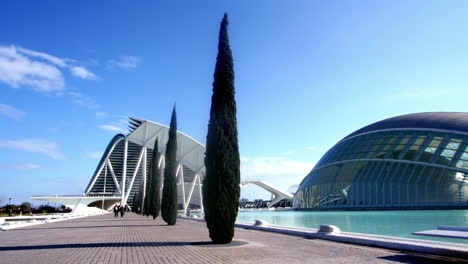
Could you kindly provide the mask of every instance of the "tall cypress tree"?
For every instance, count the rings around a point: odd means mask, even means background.
[[[142,205],[143,197],[143,185],[141,185],[139,189],[138,194],[137,202],[135,204],[134,202],[134,207],[140,208],[138,209],[140,210],[136,213],[143,215],[143,209],[141,205]]]
[[[177,128],[176,109],[174,104],[171,119],[168,141],[166,146],[165,159],[164,181],[162,198],[161,209],[161,214],[164,221],[169,225],[173,225],[176,223],[177,215],[177,209],[178,204],[177,197],[176,174],[177,160],[176,162],[177,142]]]
[[[150,170],[148,174],[145,191],[144,205],[143,208],[143,215],[147,216],[148,217],[151,213],[150,214],[152,207],[152,198],[153,196],[152,189],[151,185],[153,176],[153,165],[154,167],[153,161],[151,161],[150,166]]]
[[[238,144],[235,94],[233,60],[228,38],[228,17],[225,13],[221,23],[219,34],[218,52],[214,75],[213,90],[206,146],[206,153],[205,160],[206,174],[203,185],[203,201],[206,224],[209,230],[210,237],[214,243],[230,243],[234,235],[234,226],[237,215],[239,205],[240,187],[240,162]]]
[[[160,172],[158,164],[158,138],[156,138],[154,145],[153,154],[151,164],[151,175],[150,191],[152,195],[150,197],[150,203],[151,205],[149,210],[149,214],[153,216],[153,220],[157,218],[159,216],[159,212],[161,208],[160,192],[161,178]]]
[[[138,213],[137,209],[139,205],[140,201],[139,202],[141,187],[138,191],[138,192],[135,193],[133,197],[132,204],[132,211],[136,213]]]

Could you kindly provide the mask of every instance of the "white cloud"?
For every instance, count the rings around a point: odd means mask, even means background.
[[[0,140],[0,148],[12,149],[43,154],[57,160],[62,160],[66,158],[59,150],[58,146],[56,142],[52,142],[45,139],[33,138],[17,140]]]
[[[75,97],[82,97],[83,95],[82,94],[78,92],[77,92],[72,91],[68,92],[68,95]]]
[[[0,82],[3,82],[12,87],[17,88],[24,86],[28,86],[37,91],[46,92],[59,92],[65,89],[65,78],[61,68],[70,68],[72,73],[78,77],[86,79],[97,79],[97,76],[92,73],[84,67],[73,65],[76,61],[69,59],[63,59],[41,52],[31,50],[16,46],[0,46]]]
[[[100,107],[97,103],[93,102],[95,101],[83,94],[78,92],[68,92],[68,96],[69,95],[75,98],[73,101],[73,103],[77,104],[77,105],[91,109],[95,109]]]
[[[102,157],[103,153],[104,152],[89,152],[86,154],[87,158],[94,159],[100,159]]]
[[[14,120],[18,120],[22,119],[25,115],[25,112],[11,106],[4,104],[0,104],[0,114],[1,114],[10,118]]]
[[[94,109],[99,107],[99,105],[95,103],[95,102],[88,98],[80,98],[82,99],[77,99],[73,100],[73,103],[90,109]]]
[[[262,180],[274,185],[277,187],[287,190],[291,185],[298,184],[311,170],[316,164],[299,161],[285,157],[254,157],[256,158],[241,157],[241,180]]]
[[[317,146],[307,146],[306,149],[310,151],[322,151],[327,149],[328,148]]]
[[[35,90],[48,92],[53,91],[59,91],[64,89],[64,79],[62,73],[56,66],[45,62],[34,60],[20,53],[20,51],[14,46],[0,46],[0,81],[1,81],[15,88],[25,85],[31,87]]]
[[[44,168],[40,165],[31,163],[16,163],[12,164],[0,164],[0,168],[12,169],[19,170],[26,170],[39,169]]]
[[[133,69],[137,67],[137,66],[141,61],[141,59],[135,56],[122,56],[117,60],[109,60],[107,64],[108,64],[108,67],[113,68],[117,67],[123,69]]]
[[[309,163],[296,160],[286,157],[256,157],[252,158],[248,157],[241,157],[241,181],[246,180],[262,180],[276,187],[287,191],[292,185],[299,184],[306,175],[311,171],[315,164],[313,163]],[[249,200],[260,199],[265,199],[267,200],[271,198],[271,193],[255,185],[248,185],[241,189],[241,197],[251,199]]]
[[[122,125],[127,125],[129,121],[126,117],[119,119],[117,122]]]
[[[97,76],[85,68],[80,66],[75,66],[70,69],[70,70],[73,75],[80,78],[90,80],[94,80],[98,79]]]
[[[96,112],[96,117],[104,117],[108,116],[108,113],[104,112]]]
[[[99,127],[104,130],[114,132],[126,133],[129,132],[125,129],[118,126],[112,125],[100,125]]]
[[[32,57],[36,57],[44,59],[58,66],[62,67],[66,67],[67,63],[66,65],[65,60],[59,58],[42,52],[33,51],[28,49],[25,49],[21,47],[15,47],[19,52]]]

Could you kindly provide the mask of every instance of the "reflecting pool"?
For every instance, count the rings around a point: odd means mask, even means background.
[[[318,228],[319,224],[326,224],[335,225],[345,232],[365,233],[418,239],[431,240],[468,244],[468,240],[463,239],[443,238],[414,235],[410,234],[413,232],[437,229],[437,225],[468,227],[468,210],[412,210],[390,211],[279,211],[257,210],[240,210],[236,221],[243,222],[253,222],[257,219],[264,220],[271,224],[298,227]]]

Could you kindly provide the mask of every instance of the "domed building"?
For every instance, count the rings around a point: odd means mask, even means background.
[[[293,207],[297,209],[408,209],[441,208],[468,208],[468,113],[452,112],[429,112],[404,115],[382,120],[355,131],[341,140],[324,155],[314,168],[303,180],[293,198]]]

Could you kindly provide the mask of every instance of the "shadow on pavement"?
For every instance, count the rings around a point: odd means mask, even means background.
[[[382,259],[399,263],[418,264],[435,263],[445,264],[446,262],[447,264],[452,263],[468,263],[466,260],[457,259],[445,257],[436,256],[420,255],[422,256],[412,255],[399,254],[399,255],[386,256],[377,258]],[[411,253],[414,254],[416,253]]]
[[[174,246],[215,246],[220,247],[224,246],[226,247],[239,246],[243,245],[248,244],[248,242],[242,241],[234,241],[230,244],[223,244],[225,245],[215,244],[210,241],[198,241],[194,242],[134,242],[112,243],[90,243],[68,244],[37,245],[25,246],[4,246],[0,247],[0,251],[10,251],[33,250],[53,249],[80,248],[87,248],[110,247],[116,247],[120,248],[127,247],[151,247]]]
[[[53,227],[49,227],[43,226],[45,227],[31,228],[21,228],[9,230],[9,232],[16,231],[21,231],[30,230],[28,231],[35,230],[50,230],[55,229],[53,230],[68,229],[73,229],[92,228],[103,228],[122,227],[145,227],[164,226],[168,226],[167,224],[145,225],[135,225],[129,224],[127,225],[119,225],[99,226],[73,226]]]

